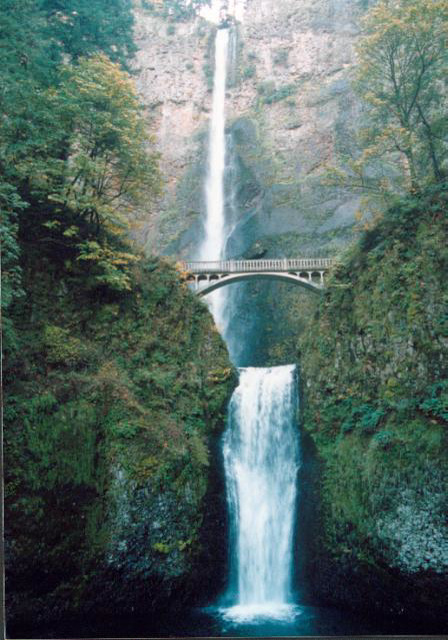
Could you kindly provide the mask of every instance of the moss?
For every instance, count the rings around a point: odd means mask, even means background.
[[[169,545],[165,543],[154,543],[153,545],[153,549],[158,552],[160,553],[167,554],[170,552],[170,545]]]
[[[421,617],[438,617],[437,596],[442,578],[433,579],[435,594],[431,605],[427,599],[428,570],[437,575],[447,574],[446,557],[439,535],[443,537],[442,515],[444,508],[439,482],[448,470],[446,455],[447,418],[446,319],[444,308],[446,301],[445,275],[448,267],[446,199],[447,189],[442,185],[419,197],[399,201],[341,257],[328,281],[328,288],[299,344],[306,395],[304,426],[313,438],[324,463],[320,543],[315,548],[314,562],[320,567],[325,566],[335,578],[326,591],[326,598],[352,605],[371,581],[371,598],[379,606],[396,612],[403,608],[412,616],[412,609],[418,606]],[[357,581],[358,596],[348,587],[338,588],[336,582],[350,584],[348,573],[354,568],[363,574],[363,581]],[[391,587],[389,601],[380,590],[387,583]],[[406,591],[410,575],[414,583],[412,598]],[[410,518],[414,518],[413,531],[406,528]],[[350,571],[345,559],[348,553],[351,559]],[[322,576],[316,576],[315,589]]]
[[[227,401],[235,380],[225,347],[204,304],[188,289],[171,263],[140,259],[134,270],[132,292],[120,294],[98,289],[94,296],[77,280],[58,272],[66,287],[54,288],[55,273],[51,264],[45,264],[36,279],[34,264],[24,274],[29,295],[14,310],[22,346],[5,369],[5,385],[9,399],[5,413],[8,613],[10,624],[36,616],[36,621],[52,617],[63,587],[64,599],[61,615],[101,605],[100,594],[109,602],[119,598],[123,609],[142,606],[131,588],[120,595],[115,586],[124,572],[133,584],[163,575],[165,587],[151,594],[154,604],[164,600],[188,578],[202,553],[205,500],[209,484],[210,440],[222,430]]]

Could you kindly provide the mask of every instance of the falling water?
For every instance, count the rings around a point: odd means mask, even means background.
[[[296,496],[296,478],[299,465],[299,449],[295,422],[297,405],[295,365],[271,368],[245,368],[240,370],[240,381],[230,403],[228,428],[225,434],[223,447],[233,551],[229,595],[234,605],[225,611],[225,617],[236,620],[245,620],[258,617],[285,618],[293,612],[292,596],[293,537]]]
[[[225,124],[225,98],[229,35],[228,29],[218,29],[215,41],[215,61],[213,99],[209,133],[208,162],[208,169],[205,187],[206,203],[205,237],[199,252],[200,260],[219,260],[223,258],[225,235],[224,188],[224,178],[226,155]],[[224,323],[225,311],[225,293],[220,290],[209,296],[208,301],[215,320],[222,333],[225,333]]]
[[[227,29],[217,29],[215,45],[215,67],[212,111],[210,124],[209,141],[208,173],[205,187],[206,195],[207,212],[205,224],[205,239],[200,252],[202,260],[219,260],[222,254],[225,224],[224,209],[224,182],[225,158],[225,95],[228,45],[229,35]]]
[[[224,611],[224,618],[237,622],[262,617],[287,619],[292,610],[293,525],[295,516],[296,478],[298,467],[298,437],[294,428],[296,411],[295,367],[291,365],[272,368],[245,368],[240,370],[240,382],[232,398],[229,409],[229,420],[223,447],[231,530],[231,569],[229,592],[226,599],[233,605]],[[208,155],[208,168],[205,188],[206,204],[205,237],[198,253],[201,260],[219,260],[225,258],[225,243],[229,231],[226,227],[225,204],[226,147],[225,124],[225,101],[227,74],[229,63],[229,29],[219,28],[216,35],[213,100],[210,124]],[[216,323],[229,346],[232,336],[227,335],[230,302],[225,287],[208,296],[208,301]],[[231,219],[231,188],[227,207]]]

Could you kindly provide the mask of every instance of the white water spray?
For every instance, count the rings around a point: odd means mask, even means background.
[[[229,424],[225,434],[223,447],[233,550],[231,566],[230,597],[235,605],[223,612],[226,618],[240,621],[259,617],[284,618],[294,614],[292,593],[293,540],[296,494],[296,478],[299,465],[298,435],[295,426],[296,410],[295,365],[271,368],[246,368],[240,370],[240,382],[232,397],[229,409]]]

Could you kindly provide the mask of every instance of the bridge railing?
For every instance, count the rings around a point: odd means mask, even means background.
[[[249,260],[200,261],[180,262],[181,269],[195,274],[209,273],[235,273],[265,271],[278,272],[308,270],[327,270],[333,263],[333,259],[329,258],[305,258],[301,259],[271,259]]]

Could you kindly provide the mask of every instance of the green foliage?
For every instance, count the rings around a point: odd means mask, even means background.
[[[70,209],[74,214],[92,227],[101,226],[116,234],[129,225],[124,214],[136,203],[158,194],[160,186],[156,154],[149,155],[146,150],[147,143],[153,141],[146,133],[140,106],[132,80],[102,54],[88,59],[82,59],[77,66],[69,69],[59,90],[50,97],[53,114],[59,114],[64,129],[61,133],[61,144],[64,139],[68,141],[68,163],[54,168],[48,199]]]
[[[157,154],[148,154],[147,145],[151,140],[145,132],[145,124],[131,79],[102,54],[88,59],[82,59],[76,67],[68,67],[62,72],[58,89],[49,89],[41,95],[41,109],[34,116],[34,135],[19,151],[12,142],[13,130],[8,131],[11,144],[5,139],[4,157],[16,156],[15,179],[18,183],[26,181],[29,204],[34,210],[34,217],[27,216],[27,210],[18,218],[21,236],[50,252],[64,248],[67,260],[92,265],[90,282],[120,290],[129,287],[128,266],[134,258],[129,251],[123,251],[123,235],[129,228],[129,215],[133,208],[144,199],[148,203],[159,193],[160,185]]]
[[[398,3],[381,2],[369,11],[364,22],[364,37],[361,41],[358,51],[360,62],[358,77],[358,89],[370,107],[371,127],[365,133],[366,142],[364,156],[386,156],[393,151],[402,157],[411,189],[421,188],[427,179],[442,180],[441,168],[446,154],[446,119],[443,113],[443,107],[446,97],[442,80],[448,60],[446,48],[446,38],[448,23],[448,11],[445,2],[435,2],[431,0],[407,0]]]
[[[193,433],[189,442],[190,451],[192,456],[193,464],[205,467],[209,466],[209,452],[207,447],[198,432],[193,432]]]
[[[263,103],[268,104],[272,104],[276,102],[281,101],[287,98],[295,93],[297,89],[293,84],[286,85],[276,88],[272,81],[262,83],[257,86],[257,91],[262,99]]]
[[[144,0],[143,5],[144,8],[154,14],[173,21],[178,22],[188,21],[195,17],[203,6],[210,6],[210,0],[193,0],[189,1],[185,0]]]
[[[85,363],[88,358],[88,351],[84,344],[78,339],[71,336],[68,329],[51,325],[46,325],[43,330],[43,345],[46,355],[47,360],[49,364],[65,365],[71,367]]]
[[[24,474],[31,490],[36,492],[49,491],[61,484],[61,479],[65,483],[73,483],[74,485],[89,484],[95,476],[94,463],[96,434],[94,427],[96,416],[95,409],[88,402],[74,399],[59,407],[55,396],[50,393],[35,397],[25,404],[27,410],[23,418],[25,446],[33,453],[33,458]]]
[[[358,405],[353,406],[351,397],[346,402],[339,407],[340,411],[333,414],[337,422],[337,418],[343,417],[341,425],[341,432],[344,434],[355,429],[365,433],[373,433],[378,427],[386,411],[382,408],[375,408],[368,404]],[[332,418],[332,413],[330,410],[328,418]]]
[[[170,545],[162,542],[158,542],[153,544],[153,549],[158,552],[163,554],[167,554],[170,553],[171,549]]]
[[[358,66],[355,86],[365,105],[366,126],[361,130],[359,138],[361,153],[341,158],[341,167],[332,174],[333,180],[359,190],[371,200],[364,203],[367,210],[390,205],[390,193],[416,192],[423,189],[433,182],[443,181],[446,171],[447,147],[446,143],[447,123],[444,111],[447,95],[444,77],[448,59],[446,40],[448,25],[448,13],[446,2],[430,0],[400,0],[396,2],[382,1],[373,5],[363,20],[363,33],[358,46]]]
[[[447,185],[439,182],[419,195],[397,199],[376,224],[363,233],[338,261],[328,282],[328,287],[300,342],[301,361],[306,393],[303,424],[313,437],[324,463],[323,478],[322,536],[327,551],[341,563],[349,552],[356,566],[368,566],[369,573],[383,570],[386,554],[390,552],[383,540],[378,541],[378,522],[383,517],[393,518],[408,490],[419,496],[423,485],[429,493],[438,489],[438,478],[446,474],[447,393],[446,336],[448,326],[445,307],[447,302],[445,274],[448,268],[448,247]]]
[[[3,70],[0,86],[0,207],[3,243],[2,296],[3,324],[6,350],[15,348],[16,336],[10,316],[10,306],[23,292],[20,260],[26,261],[33,252],[64,262],[76,273],[88,271],[90,284],[118,290],[129,287],[128,269],[132,260],[122,237],[129,227],[129,213],[144,199],[150,203],[160,190],[157,154],[149,152],[148,146],[153,140],[146,134],[143,116],[131,79],[103,54],[96,53],[102,50],[123,65],[133,50],[131,37],[132,15],[127,0],[85,2],[81,0],[49,0],[43,3],[27,0],[7,1],[0,13],[0,62]],[[26,256],[21,255],[21,246],[26,242]],[[79,64],[69,64],[67,54]],[[89,58],[79,58],[86,54],[96,54]]]
[[[41,4],[41,10],[46,19],[55,46],[61,49],[60,53],[68,54],[74,60],[97,53],[101,51],[109,58],[127,68],[128,59],[134,55],[136,50],[132,32],[134,22],[131,0],[44,0]]]
[[[248,65],[243,69],[242,74],[242,78],[245,79],[249,79],[255,76],[256,72],[256,68],[255,65]]]
[[[23,296],[24,292],[22,288],[22,272],[19,261],[20,253],[20,249],[17,239],[17,231],[18,227],[14,210],[9,209],[8,204],[9,198],[4,198],[3,203],[6,199],[6,206],[3,206],[0,211],[0,232],[2,240],[1,253],[1,308],[3,324],[3,335],[5,347],[7,351],[14,348],[16,344],[16,338],[14,330],[7,313],[10,306],[13,302]],[[16,195],[11,186],[10,191],[15,201]],[[15,205],[16,210],[22,205],[19,200]],[[9,185],[3,185],[3,191],[9,190]]]
[[[427,395],[423,400],[419,402],[418,407],[427,414],[435,418],[448,422],[448,380],[442,380],[430,386],[427,391]]]
[[[14,550],[8,561],[9,598],[20,608],[23,602],[39,598],[39,607],[53,607],[58,600],[58,590],[64,582],[66,604],[73,609],[87,597],[84,586],[79,587],[80,575],[93,579],[116,532],[111,523],[117,507],[113,500],[117,468],[134,493],[142,488],[148,496],[157,491],[157,497],[177,496],[176,517],[181,517],[178,533],[165,521],[139,554],[141,567],[134,567],[134,576],[148,569],[144,562],[157,563],[157,571],[166,576],[171,573],[173,549],[185,563],[200,552],[196,531],[203,516],[203,498],[206,492],[209,459],[208,438],[223,426],[226,404],[235,379],[223,344],[204,305],[180,282],[180,275],[171,265],[155,260],[134,260],[127,290],[107,296],[92,296],[82,276],[49,261],[42,262],[36,257],[25,264],[23,277],[28,295],[11,305],[20,347],[8,361],[3,375],[9,400],[5,409],[5,432],[8,539],[14,542]],[[52,581],[29,581],[45,567]],[[117,505],[126,500],[122,488]],[[132,536],[132,526],[121,535]],[[188,485],[188,502],[184,499]]]
[[[385,430],[377,433],[373,436],[372,442],[376,445],[382,448],[387,448],[392,444],[394,440],[394,434],[390,431]]]
[[[119,291],[129,290],[131,287],[131,283],[129,271],[129,265],[138,259],[137,255],[127,252],[119,251],[111,249],[106,243],[103,247],[96,241],[92,240],[83,242],[78,245],[79,250],[78,261],[89,264],[88,273],[85,283],[86,288],[97,289],[100,285],[112,290]]]
[[[287,66],[288,63],[289,51],[288,49],[279,49],[274,52],[273,60],[274,64],[281,66]]]
[[[16,338],[8,313],[8,308],[15,298],[23,294],[21,281],[20,248],[17,238],[18,228],[18,215],[28,207],[26,200],[20,193],[16,178],[15,164],[22,149],[30,147],[28,140],[32,133],[32,128],[28,120],[28,113],[36,107],[36,94],[42,84],[47,83],[53,72],[51,44],[48,40],[45,21],[33,0],[4,1],[0,15],[0,63],[2,70],[0,82],[0,227],[2,238],[2,314],[4,337],[4,343],[6,350],[13,348]]]

